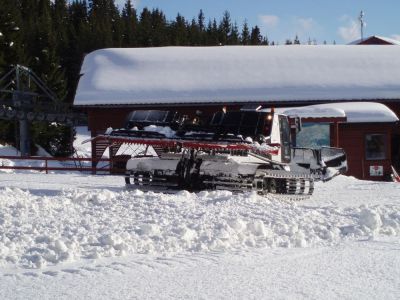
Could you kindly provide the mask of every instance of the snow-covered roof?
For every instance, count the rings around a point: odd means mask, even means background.
[[[364,41],[374,38],[378,39],[393,45],[400,45],[400,41],[393,39],[385,37],[379,36],[375,36],[375,35],[363,39],[359,39],[349,43],[348,45],[357,45]]]
[[[343,109],[338,108],[334,107],[326,107],[323,105],[311,105],[309,106],[300,107],[282,108],[277,108],[274,110],[278,113],[281,113],[287,115],[297,116],[303,118],[346,118],[346,114]]]
[[[94,51],[86,56],[81,71],[82,75],[80,79],[74,103],[76,105],[156,104],[177,103],[256,102],[310,100],[355,100],[400,99],[400,47],[331,45],[311,46],[307,45],[295,46],[231,46],[209,47],[175,47],[108,49]]]
[[[313,105],[303,107],[289,108],[283,108],[277,109],[279,112],[288,115],[296,115],[303,118],[328,118],[347,117],[347,123],[376,123],[395,122],[399,120],[395,113],[386,106],[380,103],[368,102],[343,102],[341,103],[332,103]]]

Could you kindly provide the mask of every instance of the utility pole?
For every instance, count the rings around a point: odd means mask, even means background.
[[[363,11],[361,11],[359,17],[360,26],[361,32],[361,41],[365,40],[364,39],[364,31],[363,33],[364,28],[366,25],[365,20],[364,22],[364,17],[365,15]]]

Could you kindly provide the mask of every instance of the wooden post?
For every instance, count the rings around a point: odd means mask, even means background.
[[[363,156],[361,163],[362,161],[362,179],[365,179],[366,175],[365,177],[365,167],[364,162],[364,158]]]
[[[115,163],[114,151],[114,147],[115,146],[111,145],[109,147],[109,162],[110,174],[112,173]]]
[[[96,141],[92,141],[91,143],[92,155],[92,164],[91,162],[92,170],[92,174],[94,175],[96,174],[97,158],[96,147],[97,149],[96,145]]]
[[[336,143],[335,141],[336,145],[334,145],[338,148],[340,147],[339,140],[339,124],[336,120],[335,124],[336,138]]]

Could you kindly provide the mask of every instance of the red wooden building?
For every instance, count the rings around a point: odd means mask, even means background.
[[[296,115],[302,118],[303,127],[303,131],[298,134],[298,146],[328,146],[345,148],[348,160],[349,174],[361,179],[378,180],[384,180],[389,178],[391,173],[391,165],[399,166],[400,159],[399,136],[395,134],[399,132],[399,119],[393,111],[383,104],[372,102],[342,102],[336,103],[313,105],[297,108],[278,109],[283,113],[287,115]],[[308,139],[302,142],[304,134]]]
[[[350,45],[400,45],[400,41],[392,39],[385,37],[378,36],[372,35],[374,36],[365,37],[367,38],[357,40],[350,43]]]
[[[273,46],[174,47],[154,48],[112,49],[98,50],[86,56],[81,71],[82,75],[77,90],[74,105],[86,111],[88,115],[88,125],[93,136],[104,132],[108,127],[121,128],[129,112],[135,109],[169,109],[192,115],[199,109],[204,115],[211,114],[225,106],[229,109],[236,110],[249,105],[261,105],[265,107],[295,107],[328,103],[357,102],[377,102],[386,104],[395,114],[400,115],[400,47],[366,46],[322,46]],[[389,164],[398,164],[400,131],[395,118],[388,123],[374,117],[373,112],[368,122],[349,122],[345,121],[329,122],[331,146],[339,146],[345,149],[349,157],[349,174],[359,178],[382,179],[390,174]],[[384,155],[373,158],[368,156],[370,145],[377,142],[384,151]],[[93,156],[99,156],[93,143]],[[315,123],[321,123],[321,119],[311,119]],[[377,171],[371,170],[371,166],[378,166]]]

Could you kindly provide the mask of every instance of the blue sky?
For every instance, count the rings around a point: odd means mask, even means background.
[[[296,33],[302,42],[306,42],[309,38],[314,39],[321,44],[325,39],[329,44],[335,40],[339,45],[360,38],[360,28],[357,19],[361,10],[365,11],[365,36],[374,35],[379,35],[400,40],[400,0],[274,0],[134,0],[135,6],[140,12],[144,7],[153,8],[160,8],[166,15],[169,20],[174,19],[178,12],[189,19],[197,16],[200,9],[204,11],[206,18],[215,18],[220,20],[224,11],[229,10],[232,21],[236,21],[241,26],[246,18],[250,26],[258,25],[262,30],[263,35],[267,35],[269,39],[282,43],[288,38],[293,39]],[[121,8],[126,0],[114,0]]]

